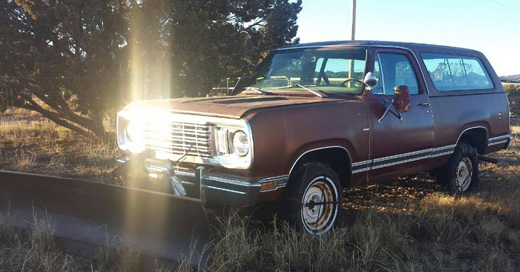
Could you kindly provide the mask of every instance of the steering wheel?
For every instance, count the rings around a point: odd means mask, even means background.
[[[346,80],[342,82],[340,86],[342,87],[346,87],[346,83],[350,81],[354,81],[355,86],[357,87],[361,87],[364,83],[364,82],[355,78],[347,78]]]

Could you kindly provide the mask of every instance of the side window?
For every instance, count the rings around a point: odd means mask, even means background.
[[[388,53],[382,53],[377,55],[379,55],[379,59],[381,63],[383,82],[384,86],[383,88],[385,95],[393,95],[393,91],[395,86],[406,85],[411,95],[419,93],[418,80],[412,65],[408,58],[405,55]]]
[[[378,81],[377,85],[372,88],[372,93],[375,94],[383,94],[383,82],[381,74],[381,70],[378,58],[377,57],[374,63],[374,75],[378,80]]]
[[[494,86],[486,70],[478,58],[453,55],[423,53],[421,55],[430,77],[435,87],[439,91],[453,91],[479,89],[493,89]]]

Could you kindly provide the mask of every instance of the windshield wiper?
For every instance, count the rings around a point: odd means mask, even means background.
[[[246,87],[245,90],[249,91],[253,91],[257,92],[262,95],[269,94],[269,93],[257,87]]]
[[[312,90],[306,87],[309,86],[313,86],[311,85],[306,85],[296,84],[295,85],[279,88],[281,89],[296,88],[301,88],[312,93],[317,96],[321,98],[323,98],[323,95],[316,91]],[[323,91],[319,90],[319,91],[323,93]]]
[[[312,93],[321,98],[323,98],[323,95],[318,92],[315,91],[310,89],[305,86],[300,84],[298,84],[294,85],[303,89]]]

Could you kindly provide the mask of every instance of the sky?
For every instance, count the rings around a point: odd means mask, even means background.
[[[377,40],[415,42],[455,46],[478,50],[484,53],[493,66],[499,76],[520,74],[520,0],[357,0],[356,40]],[[297,37],[301,38],[301,43],[320,41],[349,40],[351,35],[351,10],[352,0],[303,0],[302,9],[299,15],[298,22],[299,27]]]

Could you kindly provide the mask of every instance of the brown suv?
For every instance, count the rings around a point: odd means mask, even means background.
[[[379,182],[395,177],[431,170],[438,182],[455,192],[465,192],[474,188],[478,178],[478,156],[506,148],[510,142],[508,100],[496,73],[482,53],[467,49],[423,44],[365,41],[300,44],[275,50],[261,63],[253,76],[239,80],[232,96],[218,97],[170,99],[133,102],[118,114],[118,143],[122,149],[133,155],[121,169],[139,165],[154,178],[150,183],[167,185],[175,194],[199,199],[203,202],[237,206],[252,206],[276,201],[278,214],[301,230],[316,234],[328,232],[337,220],[342,200],[342,188]]]

